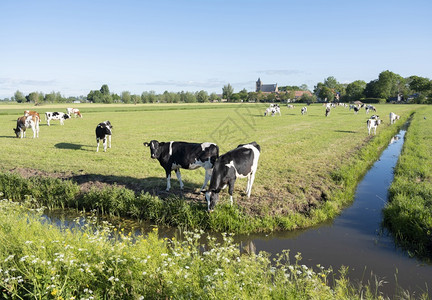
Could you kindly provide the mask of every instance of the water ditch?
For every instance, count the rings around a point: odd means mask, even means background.
[[[271,254],[281,253],[284,249],[289,249],[293,257],[299,251],[302,255],[303,259],[301,263],[313,268],[319,264],[327,268],[331,266],[336,271],[343,266],[349,267],[349,276],[352,281],[364,284],[380,282],[381,286],[378,290],[390,297],[396,294],[399,287],[410,292],[411,296],[427,292],[432,298],[432,266],[409,256],[406,252],[395,245],[393,239],[387,230],[382,227],[382,210],[388,198],[388,189],[393,179],[393,170],[396,164],[402,148],[406,131],[402,129],[392,140],[379,159],[367,173],[359,184],[357,188],[353,204],[344,210],[339,217],[332,221],[313,228],[291,232],[278,232],[271,234],[256,234],[236,237],[236,242],[247,251],[265,251]],[[74,220],[78,215],[66,215],[62,212],[51,212],[45,217],[60,226],[78,226]],[[122,220],[122,227],[134,228],[137,235],[153,228],[150,224]],[[177,231],[160,229],[159,233],[163,236],[179,235]],[[84,223],[85,219],[81,217],[80,222]]]

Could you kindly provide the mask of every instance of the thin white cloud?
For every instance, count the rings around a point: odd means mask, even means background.
[[[208,80],[203,82],[190,80],[188,81],[166,80],[167,81],[161,80],[153,81],[151,82],[137,83],[137,85],[158,86],[180,87],[184,87],[186,88],[190,87],[209,88],[213,88],[222,86],[227,83],[217,79],[210,79]]]
[[[18,85],[27,86],[47,86],[55,84],[57,82],[54,80],[42,80],[22,79],[4,78],[0,78],[0,84],[4,85],[15,86],[20,86]]]
[[[298,70],[294,69],[281,69],[279,70],[265,70],[257,71],[258,73],[268,75],[292,75],[305,74],[305,72],[303,71]]]

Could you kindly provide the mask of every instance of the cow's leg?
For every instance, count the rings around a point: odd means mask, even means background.
[[[201,191],[204,191],[206,187],[209,180],[211,179],[212,169],[205,169],[205,177],[203,185],[201,189]]]
[[[110,149],[111,147],[111,135],[108,135],[109,147]]]
[[[233,205],[233,195],[234,187],[235,179],[233,179],[228,182],[229,188],[228,193],[229,191],[230,197],[230,204]]]
[[[96,138],[97,146],[96,152],[98,152],[99,148],[100,138],[98,138],[100,137]]]
[[[107,138],[106,135],[103,139],[103,143],[104,151],[105,153],[107,149]]]
[[[61,117],[60,121],[60,125],[64,125],[63,119]]]
[[[170,181],[171,177],[171,170],[168,171],[167,169],[166,172],[167,184],[166,191],[169,191],[171,187]]]
[[[249,174],[248,178],[247,191],[246,191],[248,199],[250,197],[252,186],[254,182],[255,174],[255,172],[251,172],[253,173]]]
[[[178,169],[174,172],[176,172],[176,175],[179,181],[180,185],[180,189],[183,189],[184,185],[182,181],[181,176],[180,169]]]

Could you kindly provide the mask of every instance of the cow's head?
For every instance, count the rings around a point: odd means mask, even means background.
[[[205,197],[207,201],[208,207],[208,211],[211,212],[213,211],[217,202],[219,198],[219,192],[213,191],[209,191],[205,192]]]
[[[63,118],[66,119],[70,118],[72,117],[68,114],[64,114]]]
[[[153,159],[157,159],[159,158],[161,154],[161,150],[159,146],[160,144],[159,142],[155,140],[150,140],[152,141],[143,143],[144,146],[149,147],[150,147],[151,157]]]
[[[20,131],[22,131],[18,128],[13,128],[14,133],[15,133],[17,138],[21,137],[20,136]]]

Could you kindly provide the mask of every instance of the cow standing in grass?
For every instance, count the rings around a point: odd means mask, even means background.
[[[69,117],[71,116],[67,114],[62,112],[46,112],[45,115],[48,127],[49,125],[50,127],[50,121],[53,120],[58,120],[60,121],[60,125],[64,125],[64,120],[71,118]]]
[[[103,143],[104,151],[105,153],[107,149],[107,138],[109,143],[109,148],[111,148],[111,143],[112,129],[113,127],[109,120],[106,121],[98,124],[96,128],[96,137],[97,147],[96,152],[98,152],[99,148],[99,144],[102,139]]]
[[[38,116],[39,115],[29,115],[27,116],[23,116],[17,119],[17,123],[16,128],[13,129],[15,133],[17,138],[22,138],[26,136],[26,129],[30,127],[31,129],[32,127],[33,134],[33,138],[39,137],[39,126],[40,120]]]
[[[234,184],[237,178],[242,178],[247,177],[248,181],[246,191],[247,197],[250,197],[251,191],[258,165],[258,162],[260,154],[260,146],[255,142],[252,143],[240,145],[236,148],[220,156],[216,161],[214,165],[213,172],[208,191],[205,194],[208,205],[208,210],[211,211],[213,210],[219,197],[219,192],[228,185],[231,204],[233,203],[233,198]]]
[[[152,141],[143,143],[150,148],[152,159],[157,159],[162,167],[165,169],[167,181],[166,191],[169,191],[171,187],[170,181],[171,177],[171,171],[174,170],[180,183],[180,188],[183,189],[184,185],[181,178],[180,168],[192,170],[202,167],[205,169],[205,174],[204,183],[201,190],[204,190],[211,177],[213,166],[219,154],[219,147],[213,143],[199,143],[177,142],[173,141],[169,142],[159,142],[153,139]]]
[[[66,111],[67,109],[67,114],[70,115],[74,115],[76,119],[77,116],[81,118],[82,118],[82,114],[81,114],[79,109],[75,108],[67,108]]]
[[[372,134],[371,133],[372,130],[373,132],[373,134],[376,135],[376,130],[379,124],[380,126],[381,122],[381,121],[377,115],[372,115],[370,119],[367,120],[368,135]]]
[[[389,116],[390,120],[390,124],[394,124],[396,120],[400,119],[400,116],[395,114],[396,113],[390,112]]]

